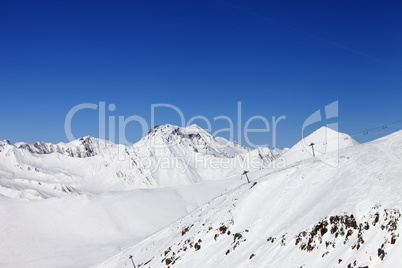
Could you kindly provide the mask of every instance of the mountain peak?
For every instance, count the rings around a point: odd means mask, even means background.
[[[290,149],[283,153],[283,156],[289,164],[305,159],[309,158],[313,156],[313,145],[314,147],[314,155],[317,156],[324,155],[324,154],[351,146],[357,145],[359,143],[348,135],[337,131],[332,129],[325,126],[324,125],[307,136],[302,138],[299,142],[292,147]]]
[[[186,127],[189,129],[203,129],[196,124],[192,124],[192,125]]]
[[[337,130],[335,130],[329,127],[325,126],[321,126],[321,127],[312,132],[312,134],[317,133],[329,132],[332,133],[341,133]]]
[[[156,135],[161,136],[165,138],[167,138],[172,135],[178,135],[184,137],[190,138],[194,136],[194,134],[199,134],[201,133],[205,135],[211,135],[208,133],[203,129],[195,124],[185,127],[176,126],[174,125],[166,124],[164,125],[157,125],[149,131],[147,135],[143,138],[147,139]]]
[[[207,131],[195,124],[186,127],[182,127],[168,124],[164,125],[158,125],[151,129],[145,137],[143,137],[135,147],[160,148],[168,148],[171,150],[187,151],[189,149],[194,152],[204,154],[212,155],[218,157],[228,157],[232,158],[243,153],[248,152],[248,149],[242,147],[235,143],[229,141],[223,138],[216,138],[207,132]]]
[[[6,139],[4,140],[3,141],[3,142],[9,145],[12,145],[11,141],[10,141]]]
[[[333,142],[341,140],[345,140],[343,141],[349,140],[354,144],[358,144],[357,141],[356,141],[347,134],[339,132],[326,126],[321,127],[302,139],[301,142],[308,143],[310,144],[311,142],[316,143],[324,143]]]

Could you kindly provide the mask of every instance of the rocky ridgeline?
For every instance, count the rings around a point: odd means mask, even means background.
[[[200,153],[210,155],[217,157],[225,157],[232,158],[240,154],[248,152],[250,149],[233,142],[227,140],[223,138],[218,138],[211,135],[203,129],[195,125],[190,126],[186,128],[171,125],[167,124],[167,125],[156,126],[148,132],[148,133],[138,144],[146,144],[151,147],[157,147],[161,145],[165,145],[169,146],[174,145],[181,145],[189,148],[196,153]]]
[[[312,227],[297,234],[294,238],[294,245],[298,247],[301,251],[313,252],[324,249],[323,258],[330,254],[332,250],[345,246],[350,247],[350,250],[360,250],[365,243],[367,236],[380,233],[383,238],[381,243],[377,245],[377,251],[368,256],[368,262],[374,261],[374,258],[384,259],[388,251],[396,242],[399,237],[398,225],[401,214],[398,209],[381,209],[380,204],[372,208],[368,216],[363,217],[359,222],[353,214],[343,214],[326,217]],[[355,260],[346,267],[369,267],[367,266],[357,266],[359,261]],[[270,237],[266,240],[271,243],[275,243],[278,239],[275,237]],[[287,234],[284,234],[280,239],[282,247],[286,245],[284,242]],[[338,263],[343,261],[339,258]]]
[[[58,145],[47,143],[41,142],[37,142],[33,144],[20,143],[16,144],[17,148],[26,150],[33,154],[50,154],[55,152],[66,155],[71,157],[84,158],[93,156],[97,155],[97,151],[95,147],[99,145],[95,142],[95,138],[90,137],[86,137],[76,140],[80,142],[78,146],[71,146],[65,147]]]

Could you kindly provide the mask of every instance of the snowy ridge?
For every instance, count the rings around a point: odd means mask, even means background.
[[[401,267],[400,251],[402,250],[402,239],[400,239],[402,202],[400,198],[402,191],[400,180],[402,173],[402,130],[381,139],[365,144],[345,148],[339,151],[339,165],[335,168],[316,158],[309,158],[285,169],[272,172],[265,170],[250,173],[253,182],[236,188],[204,205],[187,216],[140,243],[133,245],[114,257],[95,267],[124,267],[130,265],[129,255],[142,267]],[[325,154],[327,160],[338,156],[338,152]]]
[[[238,155],[250,151],[250,149],[239,145],[235,142],[231,142],[221,137],[214,137],[198,126],[196,125],[192,125],[186,128],[182,127],[174,126],[167,124],[168,125],[157,126],[150,130],[148,134],[137,143],[133,147],[142,147],[146,146],[154,148],[162,147],[162,148],[179,144],[188,147],[195,152],[207,155],[212,155],[216,157],[225,157],[232,158]]]
[[[15,144],[16,148],[28,150],[30,153],[37,154],[48,154],[57,153],[66,155],[72,157],[82,158],[89,157],[101,154],[107,153],[109,148],[114,148],[118,146],[110,141],[107,141],[88,136],[80,138],[70,143],[60,143],[55,145],[51,143],[37,142],[33,144],[22,143],[20,142]]]
[[[138,142],[131,146],[118,145],[111,142],[87,136],[68,143],[55,144],[39,142],[32,144],[20,143],[12,144],[8,141],[0,142],[0,194],[10,197],[15,197],[32,199],[79,194],[84,192],[99,193],[110,191],[120,191],[143,188],[167,187],[187,184],[231,176],[239,173],[246,169],[257,169],[265,167],[271,163],[279,154],[266,148],[251,150],[222,138],[214,137],[195,125],[185,128],[169,125],[163,125],[154,128]],[[257,158],[257,164],[251,168],[250,163],[253,158]]]

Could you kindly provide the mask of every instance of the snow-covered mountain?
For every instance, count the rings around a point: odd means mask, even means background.
[[[211,155],[217,157],[224,157],[233,158],[238,155],[246,153],[251,150],[249,148],[243,147],[236,143],[227,140],[221,137],[214,137],[198,126],[194,124],[186,128],[182,127],[174,126],[167,124],[168,125],[156,126],[150,130],[148,134],[133,146],[139,148],[141,147],[159,149],[168,147],[173,149],[180,150],[179,154],[184,151],[189,147],[190,150],[206,155]]]
[[[321,127],[306,137],[305,137],[292,147],[282,153],[282,157],[286,160],[286,164],[289,165],[302,160],[312,157],[314,152],[315,157],[324,161],[326,154],[330,152],[338,152],[338,150],[348,147],[353,146],[359,144],[355,140],[348,135],[343,133],[340,133],[336,131],[326,127]],[[337,157],[331,159],[327,159],[327,163],[335,165],[339,162]],[[313,144],[313,147],[310,145]]]
[[[238,186],[195,210],[185,217],[163,229],[147,239],[130,247],[96,267],[128,267],[132,265],[130,257],[141,267],[349,267],[402,267],[402,241],[400,237],[402,204],[402,130],[393,134],[370,143],[348,147],[321,155],[321,159],[311,157],[281,170],[263,170],[250,173],[251,183]],[[339,157],[339,164],[335,167],[327,164],[328,160]],[[317,137],[320,130],[307,139]]]
[[[220,137],[214,137],[194,124],[186,128],[169,125],[163,125],[154,128],[138,142],[132,146],[117,145],[111,142],[89,137],[84,137],[70,143],[63,143],[55,144],[39,142],[32,144],[20,143],[12,144],[8,141],[0,142],[0,194],[11,197],[32,198],[43,198],[76,194],[83,192],[98,193],[111,191],[174,186],[221,178],[240,173],[245,169],[258,169],[269,165],[279,154],[266,148],[252,150]]]
[[[175,146],[178,150],[183,150],[184,146],[189,147],[196,152],[211,155],[218,157],[228,157],[232,158],[240,154],[250,151],[250,149],[239,145],[235,142],[231,142],[221,137],[214,137],[195,124],[188,127],[180,127],[167,124],[168,125],[156,126],[149,131],[150,132],[132,147],[136,148],[145,147],[156,149]],[[15,147],[27,150],[34,154],[48,154],[57,153],[66,155],[72,157],[82,158],[105,154],[109,154],[111,149],[114,149],[119,146],[109,141],[86,136],[69,143],[60,143],[56,144],[40,142],[29,144],[21,142],[16,143]],[[2,142],[11,145],[9,141]]]
[[[119,145],[88,137],[70,143],[29,145],[21,143],[13,144],[6,141],[0,144],[0,267],[133,267],[133,262],[140,267],[371,267],[401,267],[402,240],[400,239],[402,202],[402,131],[365,144],[359,144],[349,136],[324,127],[317,130],[289,149],[283,150],[260,148],[252,150],[221,138],[214,137],[196,126],[182,128],[170,125],[157,126],[133,146]],[[244,169],[248,169],[249,184],[242,175]],[[310,143],[314,143],[315,157],[312,154]]]
[[[72,157],[83,158],[108,153],[107,149],[116,147],[116,145],[111,142],[94,138],[89,136],[87,136],[76,140],[70,143],[60,143],[55,145],[50,143],[38,142],[30,144],[19,142],[14,145],[18,148],[27,150],[31,153],[36,154],[48,154],[57,153],[65,155]]]

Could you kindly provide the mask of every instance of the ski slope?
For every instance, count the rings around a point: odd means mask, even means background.
[[[238,187],[204,205],[140,243],[135,243],[117,255],[93,267],[131,267],[130,255],[140,267],[398,267],[402,267],[402,240],[400,236],[401,225],[400,220],[402,208],[402,130],[388,136],[369,143],[347,147],[343,149],[321,155],[321,159],[309,157],[287,168],[273,171],[262,170],[250,173],[252,182]],[[338,165],[334,167],[327,163],[335,157]]]

